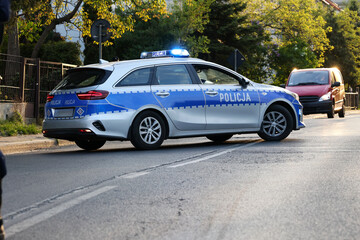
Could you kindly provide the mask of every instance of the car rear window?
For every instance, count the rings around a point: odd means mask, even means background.
[[[311,85],[325,85],[329,84],[329,72],[327,71],[321,71],[317,70],[315,71],[298,71],[292,72],[292,73],[289,79],[288,86],[292,86]]]
[[[101,84],[105,82],[110,75],[112,71],[101,70],[103,69],[87,68],[80,68],[78,69],[73,69],[69,70],[63,79],[55,88],[55,90],[73,89],[87,87]]]

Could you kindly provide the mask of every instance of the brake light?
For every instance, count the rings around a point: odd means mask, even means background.
[[[77,95],[80,100],[99,100],[104,99],[108,96],[109,92],[107,91],[100,90],[96,91],[92,90],[85,93],[78,93]]]
[[[84,133],[91,133],[93,132],[89,129],[79,129],[79,132]]]
[[[52,100],[54,97],[54,95],[52,95],[48,94],[47,97],[46,103],[47,102],[53,101]]]

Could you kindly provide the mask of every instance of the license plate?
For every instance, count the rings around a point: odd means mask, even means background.
[[[54,109],[54,116],[55,118],[66,117],[73,117],[74,113],[74,108],[67,108],[63,109]]]

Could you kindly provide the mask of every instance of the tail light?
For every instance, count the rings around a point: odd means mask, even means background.
[[[108,96],[109,92],[107,91],[100,90],[96,91],[92,90],[85,93],[78,93],[77,95],[80,100],[99,100],[104,99]]]
[[[47,96],[47,100],[45,101],[49,102],[53,100],[52,99],[54,98],[54,95],[52,95],[48,94]]]

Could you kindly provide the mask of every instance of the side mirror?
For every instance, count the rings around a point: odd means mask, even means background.
[[[247,88],[247,87],[249,84],[249,82],[245,80],[245,79],[241,77],[240,79],[239,77],[239,83],[243,88]]]
[[[332,84],[331,87],[339,87],[341,85],[340,82],[336,82]]]
[[[285,88],[286,86],[286,84],[280,84],[280,87]]]

